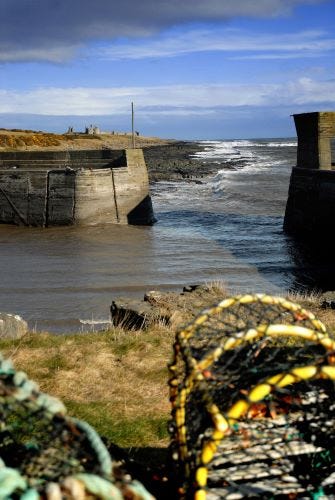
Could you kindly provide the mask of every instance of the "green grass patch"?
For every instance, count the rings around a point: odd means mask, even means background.
[[[163,417],[139,416],[135,418],[126,418],[120,415],[113,414],[113,409],[111,403],[96,402],[88,403],[81,403],[70,401],[64,401],[70,415],[85,421],[92,425],[99,434],[120,447],[132,448],[133,447],[154,447],[166,445],[168,441],[168,433],[167,428],[168,422],[168,418]]]
[[[23,347],[24,348],[50,348],[67,345],[74,345],[78,346],[94,344],[98,341],[102,342],[111,343],[120,338],[126,337],[125,332],[116,329],[104,332],[89,332],[71,333],[59,335],[48,333],[28,333],[20,339],[0,339],[0,349],[7,349]],[[127,332],[128,337],[132,335]]]
[[[64,345],[72,336],[66,337],[60,335],[56,335],[44,333],[29,333],[20,339],[6,339],[0,340],[0,349],[23,348],[52,348],[58,346]]]
[[[57,371],[62,370],[73,369],[74,363],[71,358],[69,358],[65,353],[63,354],[60,352],[56,352],[53,356],[47,357],[39,364],[41,368],[47,368],[49,372],[46,376],[51,376]]]

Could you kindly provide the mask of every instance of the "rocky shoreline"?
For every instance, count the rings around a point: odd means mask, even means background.
[[[145,159],[148,169],[150,182],[164,181],[193,180],[200,179],[209,175],[216,173],[219,168],[218,163],[194,158],[194,154],[205,149],[205,145],[199,142],[177,141],[169,144],[145,147],[143,150]]]
[[[183,287],[182,291],[178,292],[148,291],[142,299],[118,298],[112,301],[110,312],[111,325],[115,327],[120,327],[126,330],[144,330],[157,324],[168,325],[173,328],[177,328],[189,322],[204,309],[223,299],[227,296],[227,292],[222,284],[218,283],[207,285],[188,285]]]
[[[110,313],[111,326],[120,327],[126,330],[144,330],[158,324],[168,325],[176,330],[194,320],[201,311],[216,304],[230,295],[222,282],[221,283],[185,285],[180,292],[147,291],[142,299],[117,298],[111,302]],[[288,299],[299,304],[312,312],[322,321],[334,328],[335,292],[332,291],[308,296],[296,296],[288,294]]]

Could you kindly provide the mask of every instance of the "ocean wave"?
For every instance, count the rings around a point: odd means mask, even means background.
[[[292,141],[288,142],[274,142],[258,143],[256,142],[252,144],[253,146],[258,147],[265,147],[269,148],[279,147],[277,148],[284,147],[297,147],[297,141]]]
[[[253,153],[249,148],[254,144],[250,141],[246,140],[235,140],[233,141],[202,141],[201,145],[202,144],[209,145],[203,149],[205,150],[196,153],[191,156],[195,159],[202,159],[215,160],[219,158],[226,160],[243,159],[249,159],[253,157]]]
[[[263,168],[271,168],[282,163],[284,156],[280,154],[279,162],[274,156],[274,147],[278,152],[287,149],[287,154],[291,155],[288,150],[292,151],[297,144],[295,140],[282,139],[274,140],[241,140],[203,141],[199,143],[205,146],[203,150],[195,153],[192,157],[201,161],[209,161],[224,165],[231,167],[230,172],[238,171],[242,168],[246,171],[256,171]]]
[[[81,324],[94,326],[101,325],[113,325],[113,322],[109,319],[96,319],[98,320],[90,319],[80,319],[79,317],[79,321]]]

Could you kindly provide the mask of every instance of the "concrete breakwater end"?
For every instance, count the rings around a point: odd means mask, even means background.
[[[103,223],[150,225],[155,222],[149,191],[148,175],[142,149],[129,149],[125,150],[53,151],[8,152],[0,153],[0,223],[31,226],[84,225],[92,225]]]
[[[294,119],[298,138],[297,165],[292,170],[284,223],[284,230],[288,233],[305,237],[320,235],[323,239],[328,234],[335,218],[335,112],[314,112],[294,115]]]

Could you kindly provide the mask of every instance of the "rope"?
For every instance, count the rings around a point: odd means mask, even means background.
[[[72,421],[76,426],[80,430],[84,431],[92,447],[95,451],[101,467],[102,474],[107,476],[111,475],[112,471],[112,460],[106,447],[105,447],[96,431],[87,422],[72,418]]]
[[[137,481],[132,480],[129,474],[122,476],[114,474],[113,461],[106,447],[97,433],[87,422],[66,416],[66,408],[61,401],[40,391],[38,385],[23,372],[15,370],[11,361],[3,358],[0,352],[0,500],[5,499],[35,500],[46,498],[76,500],[88,498],[96,498],[104,500],[117,500],[125,498],[135,498],[139,500],[153,500],[151,494]]]

